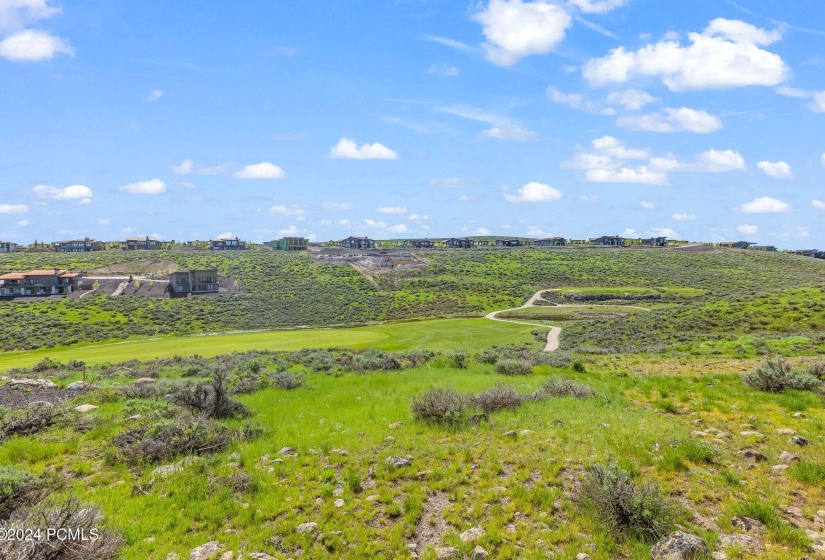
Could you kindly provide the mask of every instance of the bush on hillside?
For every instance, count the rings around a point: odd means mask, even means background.
[[[306,382],[305,376],[286,371],[277,373],[271,376],[273,386],[281,389],[292,390],[302,387]]]
[[[197,455],[222,451],[232,442],[234,434],[220,423],[205,418],[184,416],[169,420],[162,420],[151,425],[145,425],[128,431],[115,438],[114,445],[124,459],[131,464],[162,462],[183,455]]]
[[[820,380],[809,374],[795,370],[793,364],[781,357],[773,359],[769,358],[753,371],[743,376],[743,380],[747,385],[756,390],[774,393],[781,393],[788,389],[805,390],[812,390],[821,384]]]
[[[589,386],[567,378],[549,379],[544,382],[541,387],[536,393],[539,398],[570,397],[581,399],[593,398],[597,395],[596,391]]]
[[[11,514],[18,508],[34,501],[42,489],[42,482],[37,478],[25,471],[20,470],[10,466],[2,465],[0,468],[0,520],[8,519]]]
[[[249,411],[243,404],[231,398],[230,388],[227,381],[228,377],[225,371],[216,371],[210,383],[190,383],[180,386],[171,396],[170,401],[187,409],[191,412],[207,418],[215,418],[219,419],[239,417],[248,415]]]
[[[638,487],[626,472],[616,466],[593,465],[585,476],[575,495],[576,500],[584,507],[592,510],[596,517],[611,531],[622,536],[634,538],[646,542],[654,542],[670,532],[674,525],[675,511],[674,507],[662,494],[659,489],[650,483]]]
[[[442,424],[458,424],[471,403],[469,397],[449,388],[440,388],[431,390],[421,395],[414,397],[412,403],[412,414],[418,420],[427,421]]]
[[[813,377],[821,381],[825,381],[825,361],[819,361],[809,365],[807,373]]]
[[[528,375],[532,373],[532,365],[528,362],[523,360],[509,359],[502,359],[496,363],[496,372],[503,375]]]
[[[375,371],[398,370],[403,368],[398,356],[388,353],[378,349],[371,348],[360,353],[352,360],[352,367],[354,371],[359,372]]]
[[[500,383],[472,397],[473,404],[479,408],[486,414],[500,410],[510,408],[515,408],[521,405],[525,401],[526,396],[518,393],[515,388],[510,385]]]

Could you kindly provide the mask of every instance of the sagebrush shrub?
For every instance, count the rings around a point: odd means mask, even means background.
[[[412,403],[412,413],[416,419],[444,424],[456,424],[461,421],[470,404],[470,397],[449,388],[441,388],[431,390],[421,395],[414,397]]]
[[[277,373],[271,376],[272,382],[275,387],[287,390],[293,390],[299,388],[305,384],[306,380],[305,376],[286,371]]]
[[[473,404],[479,408],[486,414],[504,409],[517,407],[523,403],[527,397],[519,393],[515,388],[510,385],[500,383],[472,397]]]
[[[773,359],[769,357],[764,363],[759,365],[755,370],[743,376],[744,382],[753,389],[774,393],[781,393],[788,389],[805,390],[812,390],[821,384],[820,380],[809,374],[795,370],[793,364],[781,357]]]
[[[538,398],[563,397],[571,397],[581,399],[593,398],[597,395],[596,391],[589,386],[570,379],[564,378],[559,379],[553,378],[545,381],[537,392]]]
[[[532,365],[526,361],[514,359],[502,359],[496,363],[496,372],[503,375],[528,375],[532,373]]]
[[[213,453],[224,450],[232,441],[235,434],[218,422],[204,418],[183,416],[170,420],[161,420],[149,426],[145,425],[128,431],[115,438],[114,445],[124,459],[131,464],[152,463],[171,459],[181,455]]]

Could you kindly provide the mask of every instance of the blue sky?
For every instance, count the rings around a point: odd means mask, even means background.
[[[766,0],[666,2],[647,0],[484,1],[372,0],[297,2],[246,1],[233,3],[0,0],[0,239],[21,243],[84,236],[108,240],[147,234],[175,240],[206,239],[229,233],[257,242],[295,233],[320,241],[361,234],[379,238],[486,234],[580,238],[606,234],[661,235],[701,241],[747,240],[789,248],[822,247],[825,230],[825,5],[815,0],[779,3]]]

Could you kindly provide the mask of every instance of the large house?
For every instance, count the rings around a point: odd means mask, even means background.
[[[814,249],[810,250],[796,250],[788,251],[790,254],[807,257],[825,259],[825,251],[821,251]]]
[[[237,237],[235,238],[220,238],[216,240],[210,240],[210,246],[212,251],[223,250],[246,250],[246,242],[242,241]]]
[[[9,242],[0,242],[0,253],[13,253],[15,250],[17,246],[15,243]]]
[[[602,236],[597,238],[590,238],[589,240],[590,244],[598,246],[625,246],[625,238],[618,236]]]
[[[127,238],[124,247],[127,250],[156,250],[161,249],[162,243],[161,241],[149,236],[143,237],[133,237]]]
[[[88,238],[77,240],[58,241],[53,244],[55,252],[90,252],[104,250],[104,244],[99,241]]]
[[[551,237],[549,238],[539,239],[535,240],[533,244],[537,246],[566,246],[566,239],[562,237]]]
[[[355,237],[351,236],[339,242],[340,247],[351,249],[373,249],[375,246],[375,241],[366,237]]]
[[[737,241],[735,242],[722,242],[718,244],[722,247],[728,248],[743,249],[749,249],[755,243],[744,241]]]
[[[275,249],[286,251],[303,251],[308,249],[308,239],[301,237],[285,237],[283,238],[265,243],[265,245]]]
[[[749,249],[768,252],[777,252],[778,250],[776,246],[766,245],[755,245],[751,247]]]
[[[24,272],[14,272],[0,275],[0,297],[33,296],[42,296],[68,294],[78,290],[82,283],[82,275],[78,273],[71,273],[65,270],[52,269],[34,270]]]
[[[406,242],[411,247],[417,249],[425,249],[434,247],[434,242],[430,240],[424,239],[413,239]]]
[[[495,240],[495,246],[500,247],[519,247],[523,245],[522,241],[518,239],[514,238],[501,238]]]
[[[444,241],[445,245],[451,248],[472,248],[476,245],[474,241],[466,238],[452,238]]]
[[[662,247],[666,246],[667,241],[667,237],[653,237],[646,239],[641,239],[640,244],[648,246],[657,247]]]
[[[198,270],[183,270],[172,273],[169,277],[169,292],[171,297],[184,297],[191,294],[215,293],[219,291],[218,274],[217,269],[202,269]]]

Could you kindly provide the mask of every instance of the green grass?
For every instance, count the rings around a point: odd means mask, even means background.
[[[498,319],[527,319],[563,322],[574,321],[602,320],[646,311],[635,306],[607,305],[571,305],[569,306],[537,306],[502,312],[497,314]]]
[[[496,345],[515,344],[533,341],[531,331],[536,327],[479,319],[449,319],[441,320],[389,323],[367,327],[328,329],[316,329],[158,338],[73,347],[0,354],[0,371],[16,367],[30,367],[47,356],[63,362],[73,359],[93,364],[122,362],[131,359],[148,359],[199,354],[207,357],[236,351],[255,350],[299,350],[303,348],[321,348],[344,347],[356,349],[370,347],[375,347],[390,351],[398,351],[416,348],[436,350],[459,350],[476,351]]]

